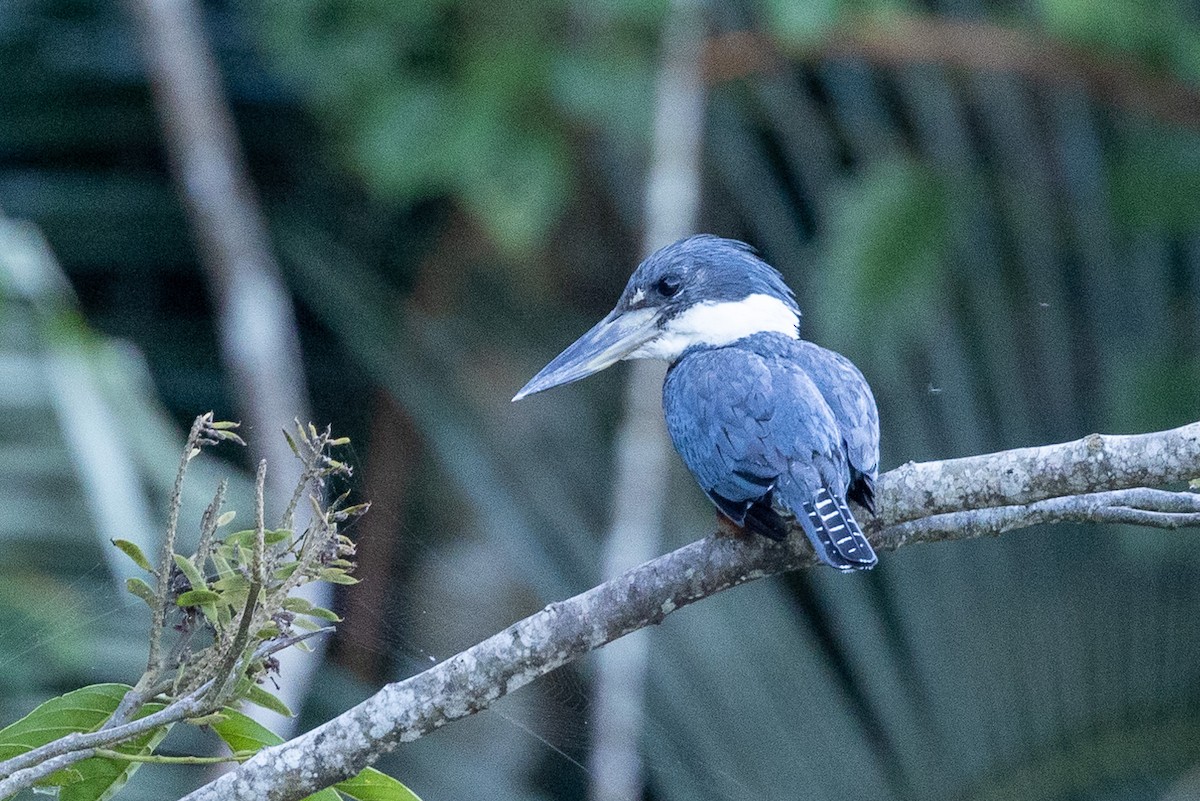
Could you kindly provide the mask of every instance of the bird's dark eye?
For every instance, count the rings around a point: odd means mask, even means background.
[[[678,293],[681,287],[681,280],[678,276],[669,275],[662,278],[657,281],[654,288],[661,295],[665,297],[671,297]]]

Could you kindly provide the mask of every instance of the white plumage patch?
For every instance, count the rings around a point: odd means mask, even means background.
[[[774,332],[798,339],[799,318],[796,312],[778,298],[763,294],[755,294],[738,301],[701,303],[691,307],[668,322],[660,334],[629,354],[625,359],[662,359],[673,363],[687,348],[697,345],[722,346],[753,334]]]

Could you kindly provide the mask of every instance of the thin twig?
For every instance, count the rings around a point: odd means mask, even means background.
[[[1191,492],[1169,492],[1146,488],[1138,488],[1053,498],[1024,505],[1014,505],[939,514],[891,526],[877,536],[882,550],[892,550],[911,541],[933,542],[944,540],[960,540],[1001,534],[1005,532],[1041,524],[1062,522],[1128,524],[1167,529],[1200,525],[1200,497]]]
[[[71,733],[40,747],[32,749],[0,763],[0,777],[13,778],[21,771],[52,759],[89,749],[118,744],[166,725],[203,714],[206,710],[203,700],[204,691],[208,690],[208,684],[198,690],[174,701],[159,711],[125,724],[90,732]],[[3,792],[5,785],[0,784],[0,799],[16,791]]]
[[[189,433],[177,471],[170,499],[168,523],[161,551],[155,596],[158,602],[153,611],[150,633],[150,648],[147,663],[147,673],[156,673],[161,670],[161,658],[162,638],[169,601],[171,573],[174,567],[174,546],[181,504],[183,484],[189,462],[196,455],[201,434],[205,427],[212,419],[212,412],[196,418]]]
[[[318,455],[309,444],[300,421],[296,420],[296,428],[300,441],[284,432],[296,456],[302,462],[302,471],[296,483],[289,501],[281,518],[280,527],[290,529],[293,525],[294,513],[308,485],[319,474],[319,462]],[[305,448],[305,452],[301,454],[300,449],[302,443]]]
[[[214,537],[221,514],[221,510],[227,489],[228,481],[223,478],[212,500],[202,516],[200,538],[193,559],[193,564],[203,572],[210,554]]]
[[[255,523],[255,539],[252,566],[252,572],[260,584],[265,584],[267,580],[265,569],[266,561],[265,526],[265,485],[267,465],[266,460],[260,460],[256,476],[255,489],[256,514]]]
[[[281,597],[286,597],[303,581],[304,577],[314,566],[323,546],[327,539],[334,524],[330,522],[326,511],[322,509],[315,496],[309,496],[312,509],[312,516],[310,520],[310,528],[303,540],[300,552],[296,558],[298,565],[291,575],[286,579],[277,594]]]
[[[252,655],[251,660],[256,660],[264,658],[296,644],[321,635],[331,634],[337,629],[331,625],[321,628],[267,641],[259,646]]]
[[[6,798],[32,786],[39,781],[64,768],[94,755],[92,749],[87,749],[65,754],[52,758],[33,766],[15,772],[0,781],[0,798]]]
[[[221,661],[212,686],[211,699],[214,704],[221,702],[228,690],[241,676],[246,666],[243,660],[250,638],[250,633],[258,608],[258,602],[266,581],[263,570],[265,559],[265,518],[264,505],[266,462],[261,461],[256,476],[256,519],[255,542],[249,588],[236,633]]]
[[[225,764],[231,762],[243,762],[250,757],[252,753],[242,753],[223,756],[206,757],[196,756],[175,756],[152,754],[131,754],[119,751],[104,749],[95,749],[93,756],[119,761],[160,764],[205,765]]]

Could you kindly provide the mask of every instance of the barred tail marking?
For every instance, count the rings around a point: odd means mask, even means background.
[[[797,517],[821,562],[840,570],[869,569],[877,563],[877,557],[846,504],[845,500],[836,496],[829,488],[821,487],[814,500],[803,505],[804,515]]]

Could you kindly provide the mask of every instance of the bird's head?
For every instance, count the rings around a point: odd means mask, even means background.
[[[623,359],[654,358],[674,362],[689,348],[697,345],[722,346],[756,333],[776,332],[797,338],[800,312],[793,295],[778,272],[760,259],[751,247],[739,241],[698,234],[662,248],[643,261],[631,276],[614,310],[549,363],[512,400],[587,377]]]

